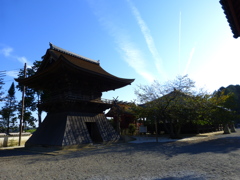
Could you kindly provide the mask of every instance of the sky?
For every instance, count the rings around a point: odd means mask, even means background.
[[[117,90],[103,93],[103,98],[109,99],[118,98],[118,100],[129,101],[136,99],[134,92],[140,85],[150,85],[155,79],[162,83],[173,79],[178,75],[188,74],[188,77],[195,81],[198,87],[202,87],[211,92],[231,84],[235,85],[240,83],[240,73],[239,69],[240,59],[240,39],[234,39],[225,15],[218,0],[117,0],[73,0],[69,1],[63,0],[43,0],[39,1],[25,0],[0,0],[0,71],[6,71],[4,89],[6,93],[18,72],[26,63],[29,68],[35,60],[40,60],[49,47],[49,42],[59,47],[100,62],[101,67],[113,75],[123,78],[136,79],[132,84]]]

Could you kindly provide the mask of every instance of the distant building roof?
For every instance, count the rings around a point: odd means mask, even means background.
[[[133,114],[131,110],[132,106],[131,108],[131,103],[127,102],[125,102],[119,101],[121,102],[117,102],[115,106],[113,105],[106,115],[108,117],[112,117],[117,116],[117,113],[120,113],[120,115],[126,115],[133,116]]]
[[[233,37],[236,38],[240,37],[240,1],[238,0],[220,0],[220,4],[222,5],[222,9],[223,9],[226,16],[228,22],[233,34]]]

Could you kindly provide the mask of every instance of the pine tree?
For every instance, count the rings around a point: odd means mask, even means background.
[[[2,120],[2,125],[5,126],[6,130],[6,133],[9,134],[10,128],[10,127],[13,128],[15,127],[15,124],[17,119],[15,113],[14,113],[17,109],[17,103],[15,95],[15,88],[14,83],[12,83],[8,91],[8,94],[5,99],[5,104],[2,108],[1,110]]]

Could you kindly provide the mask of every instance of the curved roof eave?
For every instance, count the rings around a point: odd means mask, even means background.
[[[222,8],[224,11],[224,13],[228,22],[230,27],[233,34],[233,37],[236,38],[240,37],[240,19],[238,18],[240,14],[240,3],[239,1],[225,0],[221,0],[219,1],[222,6]]]
[[[62,58],[65,62],[66,63],[70,65],[73,69],[78,69],[78,70],[93,74],[99,76],[109,79],[121,82],[130,83],[131,83],[136,79],[132,79],[120,78],[111,74],[106,71],[98,64],[98,69],[99,69],[101,73],[94,71],[88,70],[90,69],[83,68],[70,61],[62,55],[58,58]]]
[[[71,72],[75,71],[75,70],[96,76],[102,77],[108,81],[112,82],[110,86],[111,88],[105,88],[104,91],[114,90],[131,84],[135,79],[127,79],[119,78],[115,76],[112,75],[110,76],[85,69],[75,65],[67,60],[64,56],[61,55],[56,62],[55,62],[50,66],[48,68],[36,73],[36,74],[30,77],[23,79],[14,79],[18,82],[30,87],[38,89],[41,89],[41,87],[43,83],[40,83],[39,80],[40,78],[42,81],[42,82],[46,80],[48,78],[49,80],[50,76],[48,76],[55,73],[53,72],[59,71],[63,68],[62,67],[68,68],[72,70]]]
[[[54,62],[54,66],[50,66],[49,68],[44,71],[38,72],[35,74],[29,77],[25,78],[20,78],[22,79],[16,78],[15,81],[16,81],[32,88],[40,89],[42,88],[38,87],[39,85],[40,86],[42,85],[38,82],[36,80],[40,78],[40,79],[42,78],[43,79],[48,77],[49,79],[49,74],[46,74],[46,71],[50,71],[54,72],[55,68],[56,70],[59,64],[60,66],[60,62],[56,62],[55,64]],[[36,85],[33,84],[39,84],[37,87]]]

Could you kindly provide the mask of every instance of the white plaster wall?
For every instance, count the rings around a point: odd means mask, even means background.
[[[7,147],[14,146],[18,146],[19,138],[18,134],[14,135],[6,135],[2,133],[0,133],[0,147]],[[21,136],[21,145],[24,145],[27,140],[28,140],[31,135],[32,134],[25,134]]]

